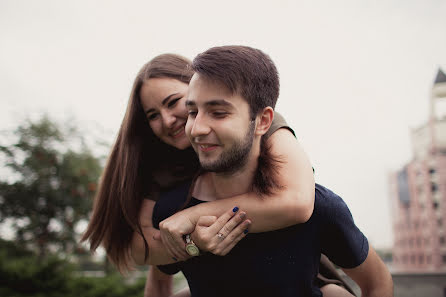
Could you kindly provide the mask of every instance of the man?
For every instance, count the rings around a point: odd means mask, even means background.
[[[194,75],[190,83],[187,104],[189,115],[186,131],[197,154],[204,172],[193,182],[191,191],[192,197],[188,197],[189,184],[163,195],[153,213],[154,225],[171,215],[182,204],[189,206],[211,199],[222,199],[254,190],[260,193],[267,193],[281,186],[276,183],[273,167],[278,165],[279,160],[263,143],[262,138],[271,124],[273,117],[273,110],[278,96],[279,82],[276,68],[268,56],[258,50],[247,47],[232,46],[212,48],[197,56],[193,63]],[[314,284],[321,251],[357,282],[362,291],[362,296],[392,296],[392,281],[388,271],[365,237],[354,224],[350,212],[342,199],[324,187],[317,185],[314,211],[312,217],[306,223],[275,231],[248,235],[223,258],[207,252],[184,262],[159,267],[163,271],[171,274],[181,270],[188,280],[192,296],[321,296],[321,292]],[[219,220],[204,217],[197,225],[196,234],[216,234],[215,240],[227,241],[232,230],[214,230]],[[193,240],[199,240],[200,236],[187,237],[187,246],[191,254],[195,254],[196,248]]]

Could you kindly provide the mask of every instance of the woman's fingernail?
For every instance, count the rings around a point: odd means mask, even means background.
[[[244,232],[244,234],[247,234],[249,232],[248,229],[245,229]]]
[[[242,213],[239,215],[241,219],[244,219],[246,217],[246,213]]]
[[[232,211],[235,213],[236,212],[240,209],[236,206],[237,207],[234,207]]]

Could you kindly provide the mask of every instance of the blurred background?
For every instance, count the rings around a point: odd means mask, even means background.
[[[79,294],[78,288],[102,294],[121,296],[142,296],[143,279],[139,277],[122,278],[100,253],[91,258],[85,246],[78,243],[79,237],[85,228],[99,176],[124,114],[134,77],[141,66],[156,55],[168,52],[180,54],[190,58],[212,46],[238,44],[259,48],[270,55],[277,65],[281,79],[281,93],[276,109],[285,117],[309,156],[315,170],[316,181],[336,191],[348,204],[356,223],[384,259],[394,275],[396,296],[419,296],[418,287],[425,296],[446,296],[446,248],[443,219],[446,215],[446,103],[446,33],[446,2],[438,0],[414,1],[251,1],[84,1],[40,1],[0,0],[0,238],[0,296],[53,296]],[[42,271],[50,271],[60,278],[56,281],[47,281]],[[30,283],[26,292],[22,292],[23,283]]]

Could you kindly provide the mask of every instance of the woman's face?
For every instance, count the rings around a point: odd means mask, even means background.
[[[185,126],[188,114],[185,105],[185,101],[188,85],[178,80],[171,78],[152,78],[145,81],[142,86],[140,92],[141,103],[151,128],[157,137],[167,144],[181,150],[188,148],[191,145],[185,133]]]

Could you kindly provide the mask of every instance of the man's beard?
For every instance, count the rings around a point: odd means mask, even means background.
[[[222,153],[218,160],[206,164],[200,163],[202,168],[206,171],[213,172],[221,174],[229,175],[234,173],[245,166],[248,160],[249,154],[252,148],[254,137],[255,121],[251,121],[246,134],[243,138],[234,143],[232,147],[227,151],[222,152]]]

